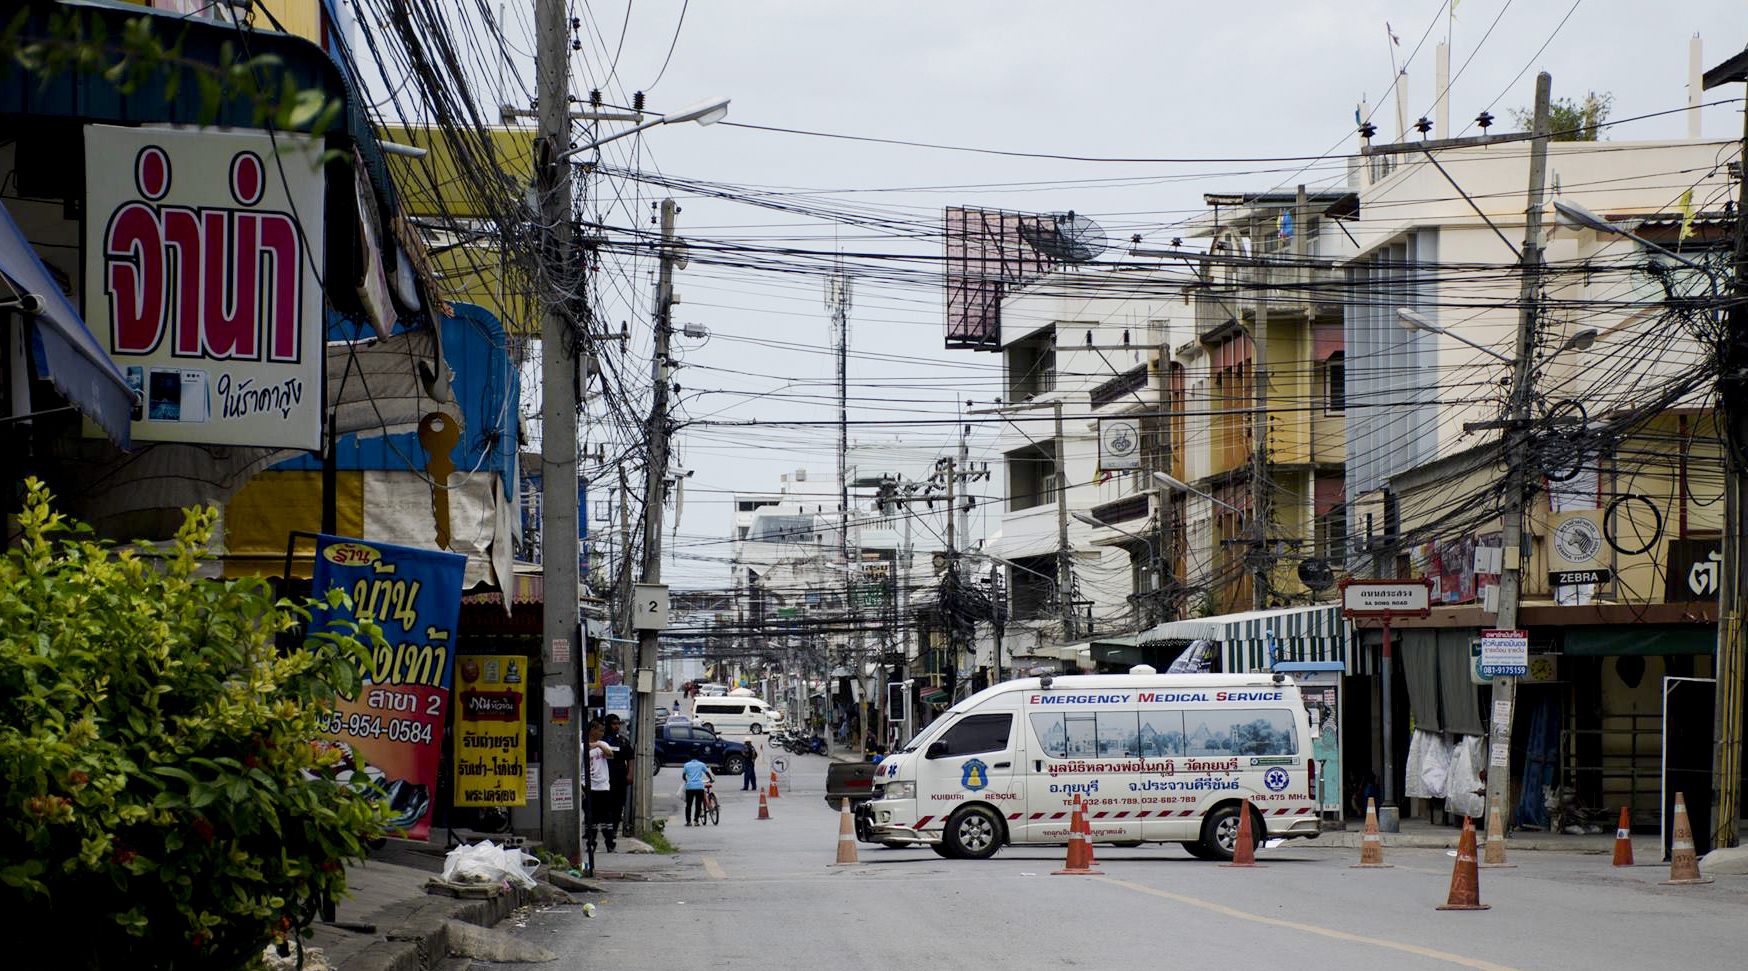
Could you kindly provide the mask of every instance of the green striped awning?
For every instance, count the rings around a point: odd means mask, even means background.
[[[1210,639],[1219,642],[1223,670],[1229,673],[1256,673],[1270,671],[1271,646],[1281,661],[1345,663],[1348,674],[1371,674],[1377,669],[1376,650],[1360,650],[1339,604],[1324,604],[1305,607],[1282,608],[1172,622],[1159,625],[1141,637],[1143,643],[1170,640]]]

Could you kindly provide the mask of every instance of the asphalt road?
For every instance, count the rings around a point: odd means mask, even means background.
[[[686,829],[675,819],[668,831],[683,852],[668,858],[601,856],[600,869],[635,872],[642,880],[611,880],[592,920],[569,907],[534,914],[516,933],[561,953],[558,969],[879,969],[950,966],[1028,969],[1060,966],[1244,968],[1273,965],[1342,970],[1463,968],[1509,971],[1739,967],[1748,944],[1748,877],[1726,876],[1706,887],[1663,887],[1667,868],[1647,865],[1616,872],[1605,857],[1568,853],[1518,853],[1515,868],[1480,871],[1484,912],[1438,912],[1448,890],[1452,858],[1440,850],[1391,850],[1392,870],[1353,870],[1355,850],[1323,850],[1303,841],[1263,851],[1264,869],[1229,869],[1193,860],[1175,846],[1099,850],[1100,877],[1051,877],[1062,861],[1062,847],[1006,848],[986,862],[944,860],[926,849],[888,849],[859,843],[860,864],[834,868],[838,816],[823,803],[824,758],[793,756],[795,788],[771,803],[773,820],[757,822],[755,795],[725,784],[721,826]]]

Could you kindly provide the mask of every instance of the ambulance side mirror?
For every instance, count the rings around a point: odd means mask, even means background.
[[[927,747],[925,754],[926,759],[934,759],[943,757],[949,754],[949,750],[947,744],[943,741],[935,741]]]

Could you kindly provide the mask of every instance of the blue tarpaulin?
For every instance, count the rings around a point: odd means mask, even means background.
[[[29,294],[41,301],[41,310],[34,315],[33,338],[37,370],[76,408],[98,425],[120,448],[129,447],[131,416],[135,395],[126,378],[89,331],[79,313],[59,287],[5,207],[0,204],[0,269],[22,295]]]

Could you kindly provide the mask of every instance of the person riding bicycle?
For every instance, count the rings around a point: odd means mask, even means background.
[[[685,800],[685,826],[702,825],[705,806],[705,792],[706,780],[714,783],[714,776],[708,765],[694,757],[682,766],[683,785]]]

